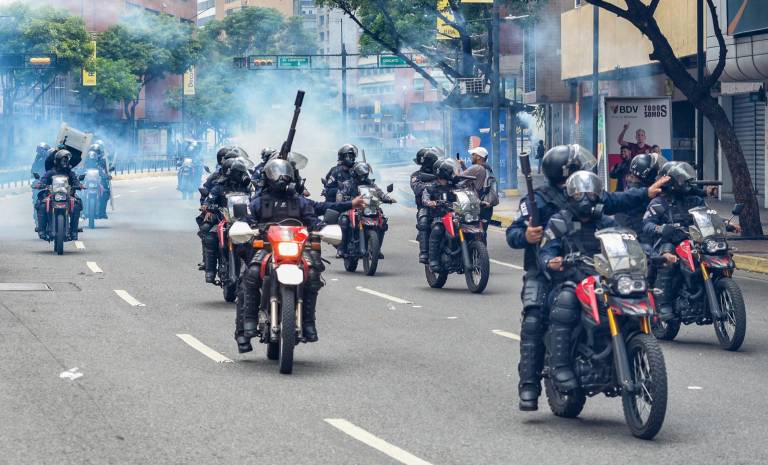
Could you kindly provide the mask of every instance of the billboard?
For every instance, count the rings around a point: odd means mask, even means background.
[[[672,106],[670,97],[614,98],[605,97],[599,117],[599,124],[601,145],[600,150],[600,172],[601,178],[612,181],[605,186],[615,191],[618,179],[610,179],[610,173],[613,167],[619,164],[623,158],[628,161],[635,156],[642,153],[651,153],[657,145],[665,158],[672,159]]]
[[[761,31],[768,30],[768,9],[765,1],[755,0],[727,0],[727,34],[732,36],[745,35]]]

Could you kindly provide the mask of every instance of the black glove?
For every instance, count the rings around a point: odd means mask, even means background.
[[[675,226],[671,224],[665,224],[665,225],[657,227],[657,231],[664,239],[671,240],[676,234],[677,230]]]

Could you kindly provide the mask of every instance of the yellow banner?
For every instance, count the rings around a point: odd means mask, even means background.
[[[447,24],[442,18],[438,17],[437,20],[437,40],[446,40],[458,38],[460,37],[458,30]],[[437,0],[437,10],[446,18],[450,21],[454,21],[454,16],[449,4],[449,0]]]
[[[83,86],[93,87],[97,85],[97,79],[96,72],[89,72],[83,69],[82,76],[83,81]],[[96,41],[91,41],[92,47],[93,45],[93,50],[91,58],[91,65],[95,67],[96,53]]]
[[[190,69],[186,71],[183,75],[183,95],[188,96],[193,96],[196,94],[195,83],[195,68],[191,67]]]

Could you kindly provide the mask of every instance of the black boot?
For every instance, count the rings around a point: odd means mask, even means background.
[[[571,351],[571,327],[554,324],[550,326],[551,340],[550,366],[552,369],[551,377],[557,389],[562,393],[566,393],[575,389],[578,387],[578,381],[572,368]]]
[[[317,292],[309,291],[305,291],[303,309],[302,328],[303,334],[307,342],[318,342],[318,336],[315,322],[315,318],[317,298]]]
[[[661,295],[657,296],[655,300],[659,318],[663,321],[668,321],[675,318],[674,308],[673,304],[675,296],[674,290],[675,286],[675,268],[668,266],[663,266],[658,269],[655,283],[655,287],[661,290]]]
[[[540,340],[538,344],[534,341],[526,340],[521,340],[520,347],[520,357],[518,366],[519,380],[518,388],[519,394],[519,409],[522,411],[534,411],[538,410],[538,399],[541,393],[540,375],[541,367],[543,360],[543,344]]]
[[[205,269],[205,279],[206,283],[216,283],[217,272],[218,258],[218,254],[215,248],[208,245],[206,246]]]
[[[419,263],[427,264],[429,259],[428,250],[429,246],[428,241],[428,236],[426,231],[419,230],[417,235],[417,239],[419,246]]]
[[[250,338],[246,338],[244,335],[244,313],[242,295],[243,294],[239,293],[236,304],[236,326],[234,335],[238,348],[238,353],[244,353],[251,352],[253,348],[250,342]]]

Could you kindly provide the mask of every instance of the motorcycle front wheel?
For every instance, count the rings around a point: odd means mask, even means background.
[[[632,434],[641,439],[652,439],[658,433],[662,426],[665,418],[668,392],[667,383],[667,376],[664,357],[660,347],[656,340],[645,334],[637,334],[628,341],[627,348],[627,354],[632,375],[632,381],[636,387],[636,392],[622,392],[622,402],[625,419]]]
[[[280,327],[279,350],[279,371],[283,374],[291,374],[293,366],[293,355],[296,342],[296,302],[295,289],[282,286],[280,287],[281,299],[281,316]]]
[[[486,287],[489,279],[490,268],[488,252],[484,243],[480,241],[472,241],[469,245],[469,255],[472,268],[469,270],[465,270],[465,279],[469,290],[473,293],[482,293]]]
[[[360,260],[356,257],[352,256],[348,253],[344,258],[344,266],[346,271],[351,272],[355,272],[358,266],[358,261]]]
[[[367,252],[363,259],[363,268],[366,275],[371,276],[375,275],[379,259],[380,247],[380,243],[378,231],[371,229],[367,230],[365,235],[367,242]]]
[[[55,226],[56,230],[54,246],[54,250],[57,255],[63,255],[63,246],[65,238],[66,233],[65,228],[65,219],[64,214],[57,214],[56,219]]]
[[[663,321],[659,318],[654,318],[655,322],[652,321],[651,326],[652,333],[657,339],[671,341],[676,337],[680,329],[681,323],[679,320],[675,320]]]
[[[95,229],[96,207],[96,203],[97,203],[94,199],[90,199],[89,202],[88,215],[88,219],[89,229]]]
[[[447,280],[448,274],[447,272],[435,273],[430,269],[429,265],[425,265],[425,272],[426,278],[428,283],[431,288],[442,288],[445,284]]]
[[[714,327],[719,343],[724,350],[735,351],[739,349],[744,340],[746,332],[746,311],[743,296],[739,286],[732,278],[724,277],[717,280],[715,284],[715,289],[721,309],[725,317],[722,321],[714,320]]]

